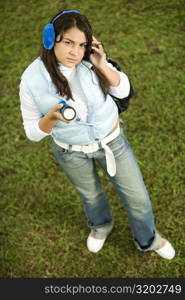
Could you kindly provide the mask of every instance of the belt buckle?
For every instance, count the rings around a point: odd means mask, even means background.
[[[97,144],[93,144],[93,147],[95,153],[99,148],[99,143],[95,143]]]
[[[81,147],[81,151],[85,153],[90,153],[88,149],[89,149],[89,146],[88,145],[84,145]]]
[[[95,143],[90,145],[91,147],[91,153],[94,152],[96,152],[99,148],[99,147],[98,143]]]

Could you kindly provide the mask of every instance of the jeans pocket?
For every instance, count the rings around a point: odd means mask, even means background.
[[[114,155],[114,157],[118,157],[128,149],[128,143],[126,137],[122,134],[120,134],[117,138],[110,143],[109,146]]]
[[[69,170],[77,168],[83,168],[84,165],[88,163],[87,158],[86,160],[85,154],[81,152],[73,151],[72,152],[67,150],[67,151],[63,148],[58,145],[53,141],[52,144],[52,149],[54,156],[56,160],[63,169],[69,169]]]
[[[52,150],[54,155],[56,159],[59,163],[63,162],[67,162],[71,160],[72,158],[73,152],[69,152],[69,151],[63,148],[58,145],[53,141],[52,142]]]

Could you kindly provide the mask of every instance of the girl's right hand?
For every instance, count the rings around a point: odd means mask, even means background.
[[[59,105],[55,105],[51,110],[49,110],[47,114],[49,119],[55,121],[53,120],[58,121],[62,121],[66,123],[67,123],[71,122],[63,118],[62,114],[61,114],[60,110],[63,106],[63,104],[57,104]]]

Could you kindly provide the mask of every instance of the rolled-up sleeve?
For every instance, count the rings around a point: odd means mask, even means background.
[[[39,127],[39,121],[41,120],[42,116],[34,102],[34,101],[31,96],[27,87],[23,81],[21,81],[19,88],[20,104],[21,112],[23,120],[23,124],[26,135],[31,141],[39,141],[45,137],[51,135],[51,133],[46,133],[42,131]]]
[[[112,64],[107,62],[107,64],[110,68],[119,73],[120,77],[120,81],[119,85],[115,87],[111,86],[109,91],[109,95],[110,94],[118,98],[124,98],[128,97],[128,96],[130,92],[130,83],[128,78],[126,74],[123,72],[118,71]]]

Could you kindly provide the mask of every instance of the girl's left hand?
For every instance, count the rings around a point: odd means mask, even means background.
[[[90,54],[90,61],[95,67],[100,68],[104,66],[105,66],[106,60],[106,53],[105,53],[101,42],[98,42],[94,36],[93,35],[92,48],[93,52],[94,53]]]

